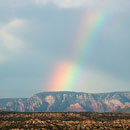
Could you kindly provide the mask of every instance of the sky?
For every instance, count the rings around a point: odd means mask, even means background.
[[[0,98],[6,98],[29,97],[36,93],[48,91],[71,91],[91,93],[98,93],[118,91],[130,91],[130,23],[130,0],[27,0],[29,1],[21,0],[0,0]]]

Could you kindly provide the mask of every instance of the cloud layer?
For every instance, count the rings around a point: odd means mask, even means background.
[[[79,0],[81,1],[77,0],[36,0],[36,3],[40,4],[43,3],[41,4],[46,4],[51,3],[57,5],[58,7],[69,8],[74,7],[78,7],[83,6],[86,2],[86,0]]]
[[[15,35],[16,32],[17,34],[24,25],[24,21],[19,19],[15,19],[5,24],[2,24],[0,27],[0,44],[1,42],[0,47],[0,63],[2,63],[10,59],[12,55],[16,54],[18,52],[20,51],[18,50],[24,46],[24,42],[19,38]]]
[[[61,8],[77,8],[81,7],[90,8],[104,8],[111,7],[111,9],[118,10],[128,10],[129,8],[130,1],[129,0],[123,1],[125,0],[113,0],[115,1],[111,0],[35,0],[36,3],[41,5],[42,4],[44,5],[49,4],[53,4]]]

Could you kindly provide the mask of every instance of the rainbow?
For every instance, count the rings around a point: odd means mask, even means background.
[[[88,12],[83,14],[81,22],[77,32],[76,39],[74,40],[75,50],[74,48],[75,58],[76,63],[72,63],[68,61],[61,61],[56,67],[53,72],[51,80],[50,79],[49,84],[47,90],[50,91],[72,91],[76,85],[77,83],[78,85],[79,80],[82,76],[83,72],[82,68],[85,63],[88,59],[90,52],[94,45],[97,44],[97,41],[100,34],[104,33],[107,28],[108,28],[111,17],[111,15],[106,13],[102,13],[98,11],[94,11],[92,12]]]

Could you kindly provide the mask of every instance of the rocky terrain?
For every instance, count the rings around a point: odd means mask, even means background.
[[[130,92],[121,92],[105,93],[93,94],[87,93],[67,92],[42,92],[44,93],[40,93],[36,94],[29,98],[8,99],[0,99],[0,110],[10,111],[23,112],[46,112],[73,111],[79,111],[98,112],[109,112],[118,111],[122,109],[129,108],[130,106]]]
[[[0,112],[0,130],[130,130],[130,114],[122,113],[98,113],[92,112],[94,113],[86,112],[71,112],[49,113],[23,113],[5,112]]]

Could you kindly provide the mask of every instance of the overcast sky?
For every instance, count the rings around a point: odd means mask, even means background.
[[[76,38],[76,33],[80,32],[80,26],[82,17],[88,17],[84,16],[84,12],[91,13],[100,12],[102,15],[105,11],[107,15],[111,14],[110,19],[108,19],[109,25],[107,29],[107,32],[103,33],[103,32],[98,35],[98,39],[93,39],[96,41],[87,54],[88,55],[86,59],[84,57],[84,65],[80,67],[84,73],[81,74],[82,80],[70,89],[66,90],[86,92],[94,93],[97,92],[126,91],[130,91],[130,7],[130,0],[26,0],[0,0],[0,98],[17,97],[28,97],[36,93],[44,91],[48,91],[48,86],[56,67],[61,61],[65,61],[69,63],[76,64],[75,58],[74,47],[78,45],[74,42]],[[52,90],[49,89],[49,91],[55,91],[52,85]]]

